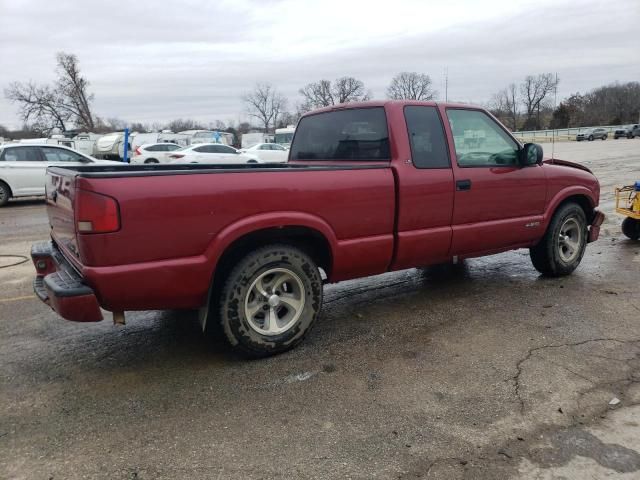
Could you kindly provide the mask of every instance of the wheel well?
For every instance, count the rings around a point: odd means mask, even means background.
[[[13,196],[12,190],[9,184],[6,182],[0,179],[0,184],[2,184],[6,186],[9,192],[10,196]]]
[[[556,207],[556,211],[565,204],[570,203],[576,203],[582,208],[589,223],[593,220],[594,214],[594,208],[591,203],[588,197],[584,195],[573,195],[566,198]]]
[[[145,160],[144,163],[148,164],[149,163],[159,163],[157,159],[153,158],[149,158]]]
[[[307,227],[297,226],[287,226],[283,227],[271,228],[256,231],[245,235],[236,240],[224,250],[217,264],[212,285],[212,292],[220,291],[220,284],[238,261],[251,251],[263,246],[276,243],[291,245],[303,251],[313,259],[317,266],[321,268],[328,278],[331,272],[332,258],[331,247],[325,236],[316,230]]]

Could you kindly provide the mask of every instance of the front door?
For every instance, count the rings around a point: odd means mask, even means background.
[[[524,245],[541,236],[542,221],[546,200],[546,179],[544,170],[540,165],[520,166],[518,153],[522,146],[494,119],[482,110],[447,108],[446,113],[455,151],[454,157],[455,196],[452,226],[453,234],[451,255],[472,256]]]

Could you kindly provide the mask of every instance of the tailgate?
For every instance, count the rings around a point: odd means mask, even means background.
[[[76,234],[74,214],[74,210],[76,191],[75,181],[76,177],[76,172],[59,168],[47,169],[46,182],[46,194],[47,212],[51,229],[51,235],[55,242],[67,252],[78,258],[78,248]]]

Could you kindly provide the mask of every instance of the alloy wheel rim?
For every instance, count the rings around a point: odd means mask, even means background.
[[[574,260],[579,255],[581,247],[583,233],[579,223],[576,218],[570,217],[561,226],[558,238],[558,252],[560,257],[565,263],[569,263]]]
[[[305,291],[303,283],[299,276],[287,268],[272,268],[259,275],[251,284],[245,297],[244,307],[245,317],[250,327],[261,335],[270,336],[282,334],[294,326],[299,319],[305,306]]]

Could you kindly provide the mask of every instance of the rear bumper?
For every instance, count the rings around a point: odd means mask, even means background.
[[[37,275],[33,283],[34,291],[39,298],[62,317],[68,320],[82,322],[92,322],[101,321],[103,318],[96,295],[92,289],[84,283],[82,278],[73,268],[51,241],[34,244],[31,250],[31,256],[35,266]]]
[[[589,228],[588,243],[592,242],[597,240],[599,236],[601,226],[605,218],[605,214],[595,209],[593,219]]]

